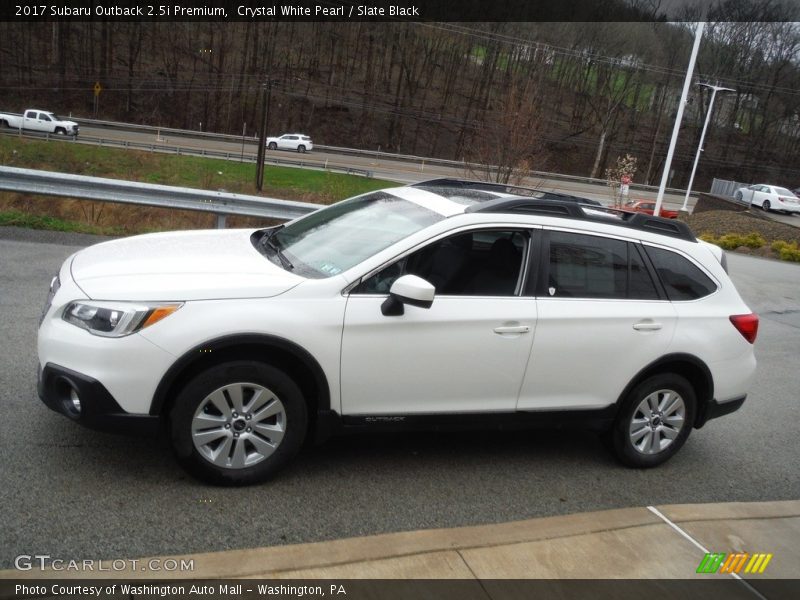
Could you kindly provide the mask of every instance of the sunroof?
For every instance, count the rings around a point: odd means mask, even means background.
[[[430,192],[446,198],[451,201],[461,205],[468,206],[481,202],[498,199],[499,195],[490,192],[445,186],[428,185],[414,185],[415,188]]]

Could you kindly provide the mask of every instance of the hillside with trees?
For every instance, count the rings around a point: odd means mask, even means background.
[[[639,161],[635,182],[653,183],[659,180],[691,47],[693,30],[689,23],[421,23],[229,22],[166,23],[98,22],[0,23],[0,108],[11,112],[35,106],[78,117],[93,117],[94,82],[103,85],[96,118],[162,126],[254,136],[265,97],[264,82],[271,81],[269,134],[299,130],[313,135],[314,142],[501,165],[503,180],[529,169],[600,177],[626,153]],[[712,176],[742,181],[765,180],[794,188],[800,184],[800,24],[789,21],[779,5],[727,0],[710,15],[695,72],[695,82],[719,83],[735,91],[718,95],[695,188],[707,190]],[[686,185],[709,100],[709,89],[694,85],[673,167],[672,186]]]

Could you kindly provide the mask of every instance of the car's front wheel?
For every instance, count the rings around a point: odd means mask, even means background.
[[[293,380],[280,370],[259,362],[237,361],[222,364],[198,375],[189,381],[178,394],[170,414],[172,442],[178,461],[194,475],[210,483],[221,485],[243,485],[264,481],[289,461],[299,450],[305,437],[308,419],[306,405],[300,390]]]
[[[649,378],[636,385],[626,397],[611,432],[611,439],[614,451],[618,459],[627,466],[644,468],[657,466],[672,457],[684,444],[691,431],[696,412],[696,396],[691,384],[682,376],[672,373],[664,373]]]
[[[276,150],[277,148],[277,144],[274,142],[272,142],[268,144],[268,149],[271,150]]]

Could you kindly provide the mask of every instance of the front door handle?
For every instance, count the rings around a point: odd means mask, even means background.
[[[494,332],[498,334],[521,334],[530,332],[530,326],[521,325],[519,326],[502,326],[494,328]]]
[[[657,322],[651,321],[643,321],[633,325],[633,329],[640,331],[657,331],[662,329],[662,324]]]

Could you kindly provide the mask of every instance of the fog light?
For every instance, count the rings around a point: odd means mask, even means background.
[[[74,388],[70,389],[69,401],[73,410],[76,414],[80,414],[81,408],[81,404],[79,396],[77,392]]]
[[[77,418],[80,417],[82,408],[79,394],[77,390],[70,382],[64,381],[65,387],[61,393],[63,410],[66,415],[73,418]]]

